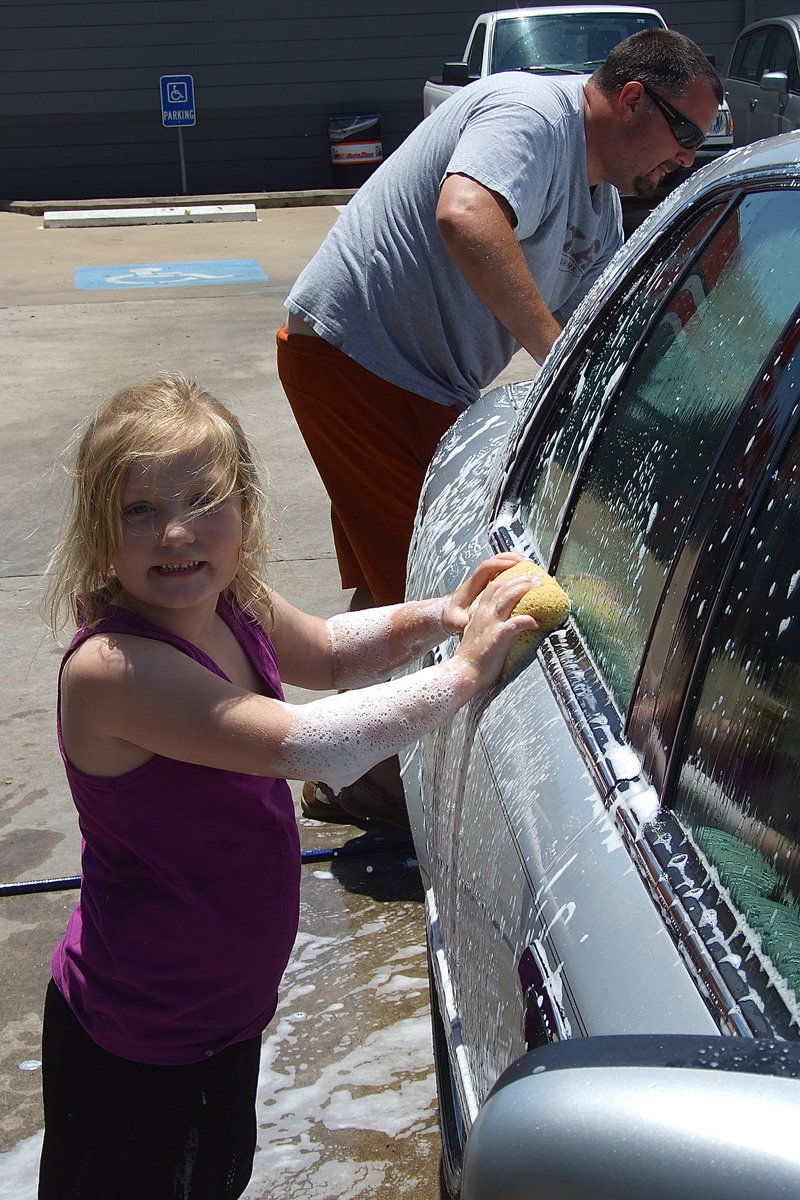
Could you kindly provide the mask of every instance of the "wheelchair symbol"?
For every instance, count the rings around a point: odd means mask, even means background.
[[[236,277],[228,273],[205,272],[196,270],[182,270],[178,267],[134,267],[124,273],[107,276],[107,282],[113,285],[146,287],[151,286],[181,286],[206,284],[212,281],[222,282],[231,281]]]
[[[268,281],[268,277],[255,259],[231,259],[168,263],[110,264],[104,267],[75,268],[75,290],[119,288],[131,291],[138,288],[170,288],[185,287],[195,288],[208,285],[224,286],[236,283],[259,284]]]
[[[173,81],[166,84],[167,101],[169,104],[182,105],[188,103],[188,85],[182,81]]]

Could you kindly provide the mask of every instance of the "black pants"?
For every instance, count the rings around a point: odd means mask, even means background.
[[[43,1084],[45,1131],[39,1178],[39,1200],[237,1200],[250,1179],[256,1142],[255,1098],[260,1060],[260,1037],[238,1043],[203,1062],[186,1066],[154,1066],[127,1061],[98,1048],[82,1029],[52,980],[46,995],[43,1031]]]

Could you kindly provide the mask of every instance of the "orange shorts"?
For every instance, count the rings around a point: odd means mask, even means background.
[[[424,475],[441,437],[457,418],[460,410],[432,402],[380,379],[323,339],[313,335],[289,334],[284,325],[277,333],[278,374],[300,430],[331,501],[331,523],[343,589],[367,586],[377,605],[396,603],[404,599],[407,556]]]

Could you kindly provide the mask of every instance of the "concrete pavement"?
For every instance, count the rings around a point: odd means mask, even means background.
[[[301,226],[287,210],[276,211],[272,220],[239,225],[149,227],[141,229],[43,230],[41,217],[0,212],[0,355],[4,385],[0,424],[3,452],[0,492],[4,517],[0,538],[0,654],[4,680],[0,701],[0,823],[0,881],[68,876],[79,872],[79,836],[54,742],[53,705],[59,653],[38,616],[43,571],[64,510],[65,480],[56,464],[77,426],[99,400],[125,384],[170,369],[196,376],[237,411],[270,469],[273,490],[275,585],[302,603],[316,603],[318,612],[333,611],[341,602],[326,521],[326,499],[292,421],[275,376],[273,332],[281,321],[281,302],[295,275],[338,215],[332,206],[304,210]],[[4,986],[0,1002],[2,1090],[0,1128],[4,1152],[22,1143],[41,1126],[38,1071],[21,1071],[19,1064],[37,1060],[42,985],[47,977],[49,955],[76,895],[65,891],[0,899]],[[269,278],[267,283],[126,291],[74,291],[74,270],[79,266],[257,258]],[[21,1183],[31,1190],[29,1169]]]
[[[54,736],[55,679],[60,656],[39,616],[44,568],[64,510],[66,479],[57,464],[77,427],[98,401],[132,381],[175,369],[196,377],[237,412],[268,469],[273,515],[272,583],[296,604],[326,616],[345,607],[332,550],[326,497],[288,409],[275,371],[274,332],[282,321],[284,295],[337,216],[334,204],[259,207],[258,222],[44,230],[39,211],[0,212],[0,361],[3,379],[0,568],[0,883],[75,875],[79,869],[79,839]],[[413,863],[403,854],[305,874],[302,936],[264,1061],[263,1154],[247,1197],[297,1195],[314,1173],[314,1197],[434,1196],[436,1171],[435,1110],[426,1023],[422,915]],[[38,1063],[41,1005],[51,952],[74,902],[75,892],[58,891],[0,898],[4,988],[0,994],[0,1200],[33,1200],[41,1118]],[[75,291],[75,269],[116,265],[211,262],[254,259],[268,278],[257,282]],[[304,847],[344,843],[359,831],[301,822]],[[291,1097],[301,1077],[316,1097],[313,1123],[298,1129]],[[356,1021],[368,1050],[342,1082],[341,1061]],[[347,1113],[343,1097],[355,1095],[393,1097]],[[393,1071],[399,1032],[410,1040],[402,1079]],[[533,364],[521,354],[502,378],[528,378]],[[285,1095],[283,1124],[273,1118]],[[340,1008],[346,1013],[343,1025],[330,1019]]]

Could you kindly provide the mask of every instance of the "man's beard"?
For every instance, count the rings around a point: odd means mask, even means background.
[[[641,175],[634,178],[633,183],[633,194],[637,197],[643,199],[652,197],[655,193],[658,186],[654,181],[652,175]]]
[[[656,183],[654,179],[654,172],[643,175],[636,176],[633,181],[633,194],[638,198],[644,199],[652,197],[657,191],[664,179],[669,175],[680,168],[680,164],[670,160],[664,164],[666,168],[665,174],[660,177]]]

